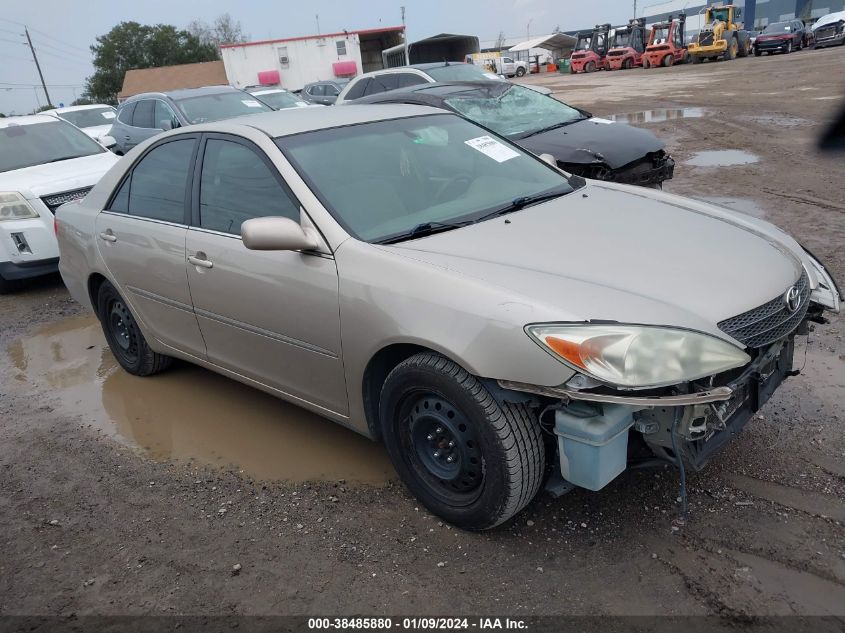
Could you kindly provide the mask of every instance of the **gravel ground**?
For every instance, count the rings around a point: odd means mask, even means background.
[[[511,614],[722,615],[732,622],[762,615],[845,615],[845,443],[842,402],[845,395],[845,318],[813,331],[803,374],[787,381],[741,435],[703,472],[689,476],[691,512],[687,525],[674,530],[678,476],[671,470],[628,471],[599,493],[576,491],[557,500],[543,494],[513,522],[488,534],[471,534],[452,529],[422,509],[392,477],[382,484],[352,484],[338,477],[308,483],[251,477],[248,456],[231,468],[216,467],[203,460],[154,458],[74,411],[61,394],[11,360],[11,351],[43,326],[55,326],[82,314],[57,279],[46,279],[0,300],[0,614],[79,615],[104,614]],[[672,120],[638,123],[664,137],[678,164],[669,191],[725,203],[765,217],[794,235],[818,255],[840,280],[845,280],[845,173],[841,157],[820,157],[814,146],[816,137],[845,97],[845,50],[838,48],[725,63],[577,76],[547,75],[526,80],[551,86],[558,97],[600,115],[628,114],[631,120],[660,119],[668,108]],[[760,162],[732,167],[694,167],[683,164],[698,151],[740,149],[757,155]],[[250,416],[250,397],[266,397],[246,389],[244,417]]]

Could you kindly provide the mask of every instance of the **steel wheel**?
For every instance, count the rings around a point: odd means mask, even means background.
[[[104,324],[110,335],[109,339],[115,343],[116,355],[121,355],[127,364],[134,365],[138,362],[139,343],[137,334],[138,330],[133,317],[122,300],[118,298],[111,301],[107,306],[107,316]]]

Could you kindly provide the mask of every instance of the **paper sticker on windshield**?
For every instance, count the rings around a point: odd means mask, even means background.
[[[493,138],[486,135],[464,141],[466,144],[500,163],[519,156],[517,152]]]
[[[105,118],[110,120],[115,118],[115,113],[111,111],[105,111],[100,114]]]
[[[254,100],[242,100],[242,103],[248,107],[258,108],[262,107],[260,103],[258,101]]]
[[[596,123],[607,124],[611,124],[615,122],[613,121],[597,117],[593,117],[589,120]]]

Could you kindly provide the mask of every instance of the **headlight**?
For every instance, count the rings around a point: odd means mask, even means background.
[[[17,192],[0,192],[0,221],[35,218],[40,216],[37,212],[27,201],[23,196]]]
[[[602,382],[617,386],[633,388],[657,387],[680,383],[711,375],[747,364],[751,358],[739,348],[720,339],[701,333],[671,328],[630,325],[579,325],[541,324],[526,327],[527,333],[551,353],[573,368]]]

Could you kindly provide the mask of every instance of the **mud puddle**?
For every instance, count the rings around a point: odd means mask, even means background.
[[[12,362],[14,379],[21,387],[30,387],[57,396],[56,408],[91,425],[154,460],[190,461],[220,467],[234,467],[260,480],[308,481],[345,479],[350,482],[380,484],[396,476],[382,446],[332,422],[252,388],[187,363],[180,363],[160,375],[142,379],[122,371],[108,348],[97,320],[87,317],[62,320],[14,342],[7,351]]]
[[[630,124],[655,123],[688,118],[700,118],[707,114],[707,109],[698,107],[689,107],[685,108],[667,108],[655,109],[638,112],[617,114],[605,117],[616,122]]]
[[[720,167],[741,165],[757,163],[760,159],[754,154],[741,150],[710,150],[695,153],[685,164],[693,166],[708,167]]]
[[[715,197],[702,199],[702,201],[722,206],[757,218],[764,219],[767,215],[766,211],[754,200],[742,198]]]

